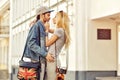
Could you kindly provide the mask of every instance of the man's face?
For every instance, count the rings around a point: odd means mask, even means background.
[[[44,22],[48,22],[50,19],[50,13],[45,13],[44,16],[44,20],[43,18]]]

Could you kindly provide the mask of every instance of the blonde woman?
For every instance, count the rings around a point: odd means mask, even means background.
[[[54,19],[53,20],[54,24],[55,22],[56,29],[54,30],[48,29],[50,28],[46,29],[46,33],[50,32],[54,34],[52,36],[49,40],[47,36],[46,38],[46,46],[50,48],[48,48],[48,52],[50,55],[51,53],[54,58],[54,62],[50,62],[48,59],[47,66],[47,70],[46,68],[47,72],[47,80],[55,80],[56,78],[56,66],[59,66],[60,64],[59,59],[58,61],[58,56],[63,46],[65,46],[65,48],[68,48],[70,43],[69,24],[69,19],[68,14],[62,11],[59,11],[56,15]]]

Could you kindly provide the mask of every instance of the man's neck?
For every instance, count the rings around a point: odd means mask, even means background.
[[[39,20],[44,24],[45,24],[45,21],[42,19]]]

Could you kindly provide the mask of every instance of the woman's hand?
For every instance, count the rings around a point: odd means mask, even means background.
[[[49,33],[50,26],[49,22],[46,22],[44,25],[47,33],[48,31]]]
[[[44,24],[46,32],[54,33],[54,29],[50,29],[50,25],[49,22],[47,22]]]
[[[47,61],[50,62],[54,62],[54,56],[53,58],[52,54],[48,53],[46,57]]]

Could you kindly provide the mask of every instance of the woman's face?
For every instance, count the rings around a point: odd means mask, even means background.
[[[53,20],[53,24],[56,24],[56,16],[51,20]]]
[[[61,19],[60,13],[57,13],[55,17],[55,22],[58,23]]]

